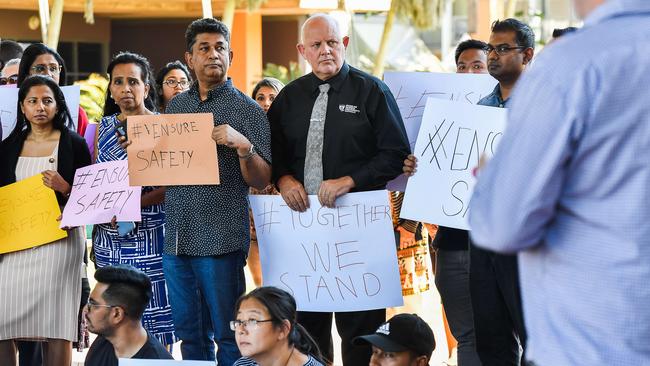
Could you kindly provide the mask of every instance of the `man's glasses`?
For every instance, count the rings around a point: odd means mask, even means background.
[[[43,74],[49,71],[50,73],[55,74],[59,74],[61,70],[61,66],[59,65],[51,64],[49,65],[39,64],[32,67],[31,68],[32,71],[37,74]]]
[[[167,80],[162,83],[172,88],[176,88],[178,84],[179,86],[180,84],[181,88],[186,88],[189,84],[190,83],[186,80],[176,81],[178,80],[173,79],[169,79]]]
[[[513,50],[520,49],[524,49],[528,47],[520,46],[515,46],[513,47],[505,45],[500,45],[495,47],[490,45],[488,45],[485,49],[485,50],[488,55],[493,51],[494,51],[499,55],[501,56],[506,54]]]
[[[90,312],[91,311],[95,308],[100,307],[110,308],[119,307],[115,305],[104,304],[100,304],[96,303],[91,300],[87,302],[86,306]]]
[[[0,77],[0,86],[5,85],[10,85],[17,84],[18,75],[15,74],[8,77]]]
[[[273,320],[274,319],[264,320],[249,319],[247,320],[236,320],[230,321],[230,329],[234,331],[242,327],[244,327],[248,330],[254,330],[258,328],[260,323],[268,322],[272,322]]]

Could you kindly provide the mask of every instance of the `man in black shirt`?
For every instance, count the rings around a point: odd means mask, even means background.
[[[380,80],[344,63],[344,54],[349,38],[341,36],[338,25],[331,16],[318,14],[309,18],[303,26],[298,50],[311,66],[313,71],[289,84],[279,93],[268,113],[272,133],[273,179],[287,205],[293,210],[304,211],[309,207],[309,195],[317,195],[321,205],[334,208],[336,198],[351,191],[365,191],[384,188],[387,182],[401,173],[402,162],[409,152],[409,145],[397,105],[387,86]],[[369,345],[355,346],[350,342],[356,336],[372,333],[385,319],[385,309],[368,311],[336,313],[336,325],[342,340],[342,355],[344,366],[368,364],[371,354]],[[299,312],[299,321],[315,339],[324,355],[331,360],[334,356],[331,335],[332,313]]]
[[[100,268],[95,273],[95,278],[98,282],[90,295],[85,316],[88,328],[92,332],[98,334],[97,338],[92,344],[85,360],[85,366],[118,366],[118,358],[151,359],[174,359],[159,341],[143,328],[141,318],[144,311],[152,296],[151,282],[144,273],[128,265],[117,265]]]

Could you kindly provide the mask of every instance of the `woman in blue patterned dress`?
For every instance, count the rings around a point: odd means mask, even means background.
[[[162,267],[162,257],[164,233],[165,213],[163,204],[165,192],[163,187],[142,187],[141,209],[142,221],[137,223],[134,230],[121,236],[116,226],[129,224],[115,222],[97,225],[93,234],[93,245],[97,267],[122,263],[129,264],[141,270],[150,277],[153,287],[153,297],[143,316],[143,326],[166,346],[174,343],[173,324]],[[97,142],[97,154],[96,163],[127,159],[126,151],[119,145],[115,127],[129,116],[154,114],[156,93],[153,84],[149,63],[143,56],[131,53],[120,53],[114,57],[108,67],[109,83],[104,110],[104,115],[98,127]]]

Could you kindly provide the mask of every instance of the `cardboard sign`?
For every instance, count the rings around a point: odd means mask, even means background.
[[[279,287],[291,293],[296,299],[299,311],[356,311],[401,306],[403,302],[390,207],[386,190],[346,194],[339,198],[334,209],[321,207],[316,196],[309,196],[310,208],[302,213],[291,210],[280,196],[250,195],[249,199],[252,207],[259,245],[264,284]]]
[[[52,242],[67,237],[66,231],[59,229],[59,222],[55,220],[60,216],[60,209],[54,191],[43,184],[43,176],[39,174],[34,176],[0,188],[0,253],[14,252]]]
[[[214,126],[212,114],[208,113],[200,114],[177,114],[136,116],[128,117],[127,128],[128,139],[133,143],[127,147],[129,167],[130,184],[141,186],[198,185],[210,185],[219,184],[219,177],[216,142],[210,137]]]
[[[498,82],[488,74],[429,73],[423,72],[386,72],[384,76],[384,80],[396,99],[407,133],[411,150],[414,148],[422,120],[427,99],[432,98],[458,102],[471,105],[475,104],[482,98],[490,94]],[[406,178],[403,174],[387,184],[387,189],[394,191],[404,191],[406,184]]]
[[[89,224],[97,224],[110,222],[113,216],[116,216],[118,221],[141,221],[141,186],[129,186],[128,164],[127,160],[100,163],[81,168],[76,170],[71,194],[64,209],[60,227],[70,227]]]
[[[418,160],[417,171],[408,181],[400,217],[461,229],[469,229],[467,218],[470,200],[475,184],[473,170],[477,167],[482,156],[489,160],[494,155],[506,124],[506,109],[501,108],[473,105],[462,105],[458,103],[429,98],[426,103],[423,121],[415,148],[414,153]]]
[[[0,88],[0,122],[2,126],[2,137],[3,139],[7,138],[15,126],[16,122],[17,114],[18,88]],[[65,86],[61,87],[69,110],[73,121],[73,128],[70,129],[77,132],[80,92],[80,86]]]

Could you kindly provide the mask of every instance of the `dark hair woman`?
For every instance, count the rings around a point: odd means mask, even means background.
[[[252,92],[252,97],[259,106],[267,113],[272,103],[284,85],[280,80],[270,77],[265,77],[257,83]],[[250,225],[250,241],[249,254],[247,258],[247,265],[254,281],[255,285],[259,287],[262,283],[262,273],[259,255],[259,247],[253,218],[252,211],[249,211]],[[251,187],[250,194],[262,194],[266,195],[273,194],[279,194],[274,185],[271,184],[261,191]]]
[[[156,80],[156,84],[158,92],[160,112],[164,112],[167,105],[172,98],[184,91],[188,90],[192,81],[190,73],[186,66],[178,60],[170,62],[157,73]]]
[[[174,344],[173,322],[162,269],[162,261],[165,215],[163,203],[165,192],[165,187],[148,187],[142,187],[141,208],[141,221],[128,233],[120,233],[114,222],[96,225],[93,234],[93,245],[97,267],[103,267],[109,265],[128,264],[138,268],[151,278],[153,286],[153,297],[143,316],[144,327],[165,345]],[[111,61],[108,67],[109,83],[103,117],[98,127],[96,163],[128,159],[126,151],[120,146],[116,132],[116,127],[130,116],[154,114],[156,90],[152,83],[151,69],[146,58],[135,53],[123,52],[116,55]],[[123,226],[134,224],[123,222],[116,225]]]
[[[250,366],[257,365],[264,366],[275,365],[280,360],[284,366],[321,366],[325,363],[315,342],[305,329],[296,320],[297,316],[295,299],[287,292],[275,287],[260,287],[239,298],[235,306],[235,319],[231,323],[231,329],[235,331],[236,342],[243,357],[235,362],[233,366]]]
[[[82,226],[68,230],[67,237],[48,244],[3,255],[0,267],[0,298],[7,300],[0,321],[0,360],[7,364],[15,364],[15,345],[17,339],[48,340],[42,343],[44,363],[48,365],[70,364],[72,355],[71,342],[76,340],[78,329],[78,312],[81,295],[81,282],[78,277],[82,270],[85,241],[85,233]],[[90,155],[85,140],[68,128],[72,122],[62,91],[50,77],[34,76],[24,80],[19,90],[16,127],[8,137],[0,143],[0,187],[40,174],[43,176],[43,184],[54,191],[60,206],[64,206],[71,189],[75,170],[90,164]]]
[[[41,43],[33,43],[25,49],[19,66],[17,83],[18,87],[29,77],[35,75],[40,75],[49,77],[56,82],[59,86],[63,86],[67,85],[65,63],[63,59],[56,51]],[[88,119],[87,115],[83,109],[79,107],[76,132],[83,137],[88,124]]]
[[[271,105],[284,85],[280,80],[270,77],[265,77],[257,83],[253,90],[252,94],[252,98],[258,103],[258,105],[264,109],[265,113],[267,113]]]

